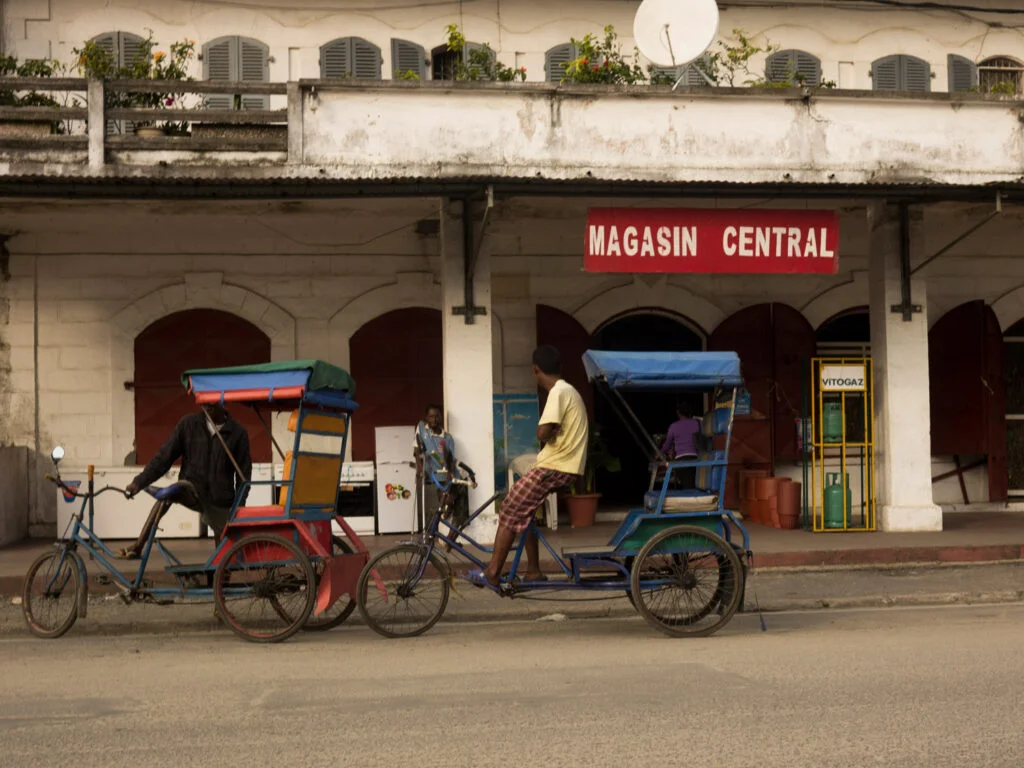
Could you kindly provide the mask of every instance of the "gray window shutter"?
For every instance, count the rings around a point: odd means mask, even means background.
[[[947,56],[948,82],[948,89],[949,93],[969,91],[979,85],[979,78],[978,67],[970,60],[962,56],[951,54]]]
[[[320,54],[320,75],[322,79],[337,79],[352,76],[352,38],[341,38],[328,43],[321,47]]]
[[[421,46],[406,40],[392,39],[391,43],[392,63],[392,76],[397,79],[396,75],[410,70],[416,73],[421,80],[426,79],[426,63],[427,59],[425,49]]]
[[[142,52],[141,46],[144,41],[142,37],[132,34],[122,32],[118,34],[118,46],[119,66],[124,67],[130,67],[134,65]]]
[[[554,47],[548,50],[545,54],[545,78],[547,83],[560,83],[565,74],[567,65],[573,61],[577,56],[576,47],[571,43],[566,43]]]
[[[920,58],[903,55],[900,62],[902,85],[901,90],[916,92],[930,92],[931,86],[931,72],[929,63]]]
[[[211,42],[204,45],[203,56],[204,79],[213,82],[234,82],[238,80],[239,65],[238,47],[239,41],[237,37],[224,37]],[[234,100],[232,94],[207,94],[204,101],[206,107],[210,109],[232,109]]]
[[[269,50],[266,45],[258,41],[246,38],[240,38],[240,54],[239,71],[241,75],[239,79],[243,82],[269,82]],[[241,99],[243,109],[269,109],[269,95],[243,95]]]
[[[352,60],[351,72],[357,79],[381,80],[381,66],[382,62],[380,48],[363,38],[351,38]]]
[[[467,42],[463,50],[463,62],[468,66],[470,62],[470,56],[472,52],[486,49],[488,52],[488,58],[493,64],[496,60],[496,53],[491,49],[489,47],[482,44]]]
[[[695,63],[690,63],[682,68],[683,79],[680,85],[688,88],[709,87],[709,84],[698,68]],[[703,64],[708,65],[709,61],[709,57],[705,55],[699,58]]]
[[[895,91],[900,89],[900,56],[892,55],[875,60],[872,64],[871,74],[873,90],[888,90]]]
[[[766,65],[766,78],[769,82],[780,83],[792,80],[796,84],[799,80],[798,75],[802,77],[802,82],[808,86],[815,87],[821,83],[821,64],[818,58],[804,51],[792,49],[775,52],[769,56]]]

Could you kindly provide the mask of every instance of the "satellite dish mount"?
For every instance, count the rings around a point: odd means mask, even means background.
[[[634,35],[638,49],[656,66],[678,68],[691,64],[703,55],[713,43],[718,31],[719,11],[715,0],[643,0],[637,11],[634,21]],[[710,86],[716,85],[702,68],[693,67]],[[686,72],[682,72],[671,89],[675,90],[686,76]]]

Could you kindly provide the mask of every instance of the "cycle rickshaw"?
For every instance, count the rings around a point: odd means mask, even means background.
[[[650,626],[672,636],[707,636],[721,629],[742,606],[750,553],[749,534],[732,512],[724,508],[729,446],[738,393],[742,386],[739,357],[733,352],[701,352],[687,353],[588,351],[582,358],[590,381],[612,404],[651,461],[651,481],[641,508],[630,511],[607,544],[593,547],[567,547],[558,554],[532,522],[513,548],[511,568],[495,591],[508,599],[561,590],[623,592]],[[442,494],[442,503],[419,538],[401,544],[374,557],[364,568],[356,591],[359,609],[367,624],[385,637],[411,637],[429,630],[443,615],[456,574],[439,541],[480,569],[486,565],[478,554],[493,551],[447,521],[447,493],[455,483],[476,486],[472,469],[460,463],[465,478],[431,475]],[[712,398],[701,428],[706,444],[696,460],[668,461],[635,416],[623,394],[702,392]],[[529,531],[533,530],[562,573],[546,581],[528,581],[517,575]],[[674,489],[672,475],[686,468],[696,468],[695,488]],[[496,493],[470,516],[467,525],[498,499]]]
[[[279,642],[301,629],[326,630],[343,623],[355,609],[354,588],[368,556],[367,549],[337,510],[337,498],[351,415],[358,407],[353,398],[354,382],[344,370],[314,359],[241,367],[186,371],[181,381],[197,403],[242,404],[253,408],[284,465],[281,479],[244,483],[249,486],[270,484],[272,505],[239,507],[244,487],[240,487],[228,524],[213,553],[203,563],[183,564],[157,536],[158,527],[154,525],[141,552],[135,576],[124,576],[114,563],[122,562],[92,530],[93,500],[105,492],[126,492],[116,487],[94,488],[92,467],[85,493],[56,476],[48,476],[68,498],[82,498],[82,505],[53,549],[40,556],[29,569],[23,592],[23,613],[31,633],[51,639],[62,635],[87,612],[88,576],[79,549],[93,557],[125,602],[169,603],[213,599],[218,616],[238,635],[256,642]],[[283,454],[263,414],[289,411],[288,430],[295,434],[291,450]],[[167,586],[156,585],[144,578],[153,552],[162,557]],[[179,486],[145,489],[153,498],[174,500]],[[222,440],[222,446],[241,477],[241,470]],[[52,454],[56,465],[64,456],[59,446]],[[346,537],[334,535],[331,522],[336,522]]]

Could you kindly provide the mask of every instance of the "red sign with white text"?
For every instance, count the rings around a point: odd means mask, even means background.
[[[592,272],[752,274],[801,273],[834,274],[838,269],[838,214],[832,211],[795,210],[594,208],[588,211],[585,251],[585,270]]]

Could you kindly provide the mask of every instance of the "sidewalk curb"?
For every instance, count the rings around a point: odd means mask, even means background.
[[[1024,605],[1024,590],[1003,590],[988,592],[957,592],[893,595],[879,595],[829,599],[783,600],[761,606],[761,613],[768,615],[793,612],[819,612],[864,609],[935,607],[958,605]],[[514,611],[503,608],[495,610],[476,610],[444,616],[438,625],[490,623],[534,623],[544,621],[568,622],[601,619],[639,619],[636,611],[623,600],[622,604],[593,610],[565,608],[561,610]],[[203,618],[188,620],[112,622],[108,620],[83,620],[71,630],[70,636],[152,635],[156,634],[167,635],[218,632],[229,633],[223,625],[207,613]],[[0,638],[31,637],[20,619],[20,615],[0,623]],[[357,611],[343,626],[367,628]],[[748,603],[745,613],[749,615],[757,613],[753,605]],[[159,610],[154,606],[140,606],[146,610]],[[132,606],[124,606],[125,610],[138,609]]]

